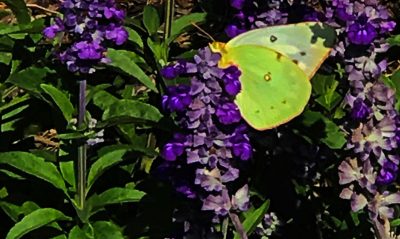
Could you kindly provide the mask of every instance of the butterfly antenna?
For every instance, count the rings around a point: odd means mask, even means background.
[[[191,22],[191,24],[201,32],[204,34],[210,39],[214,42],[215,42],[215,39],[208,33],[196,24],[197,23]]]

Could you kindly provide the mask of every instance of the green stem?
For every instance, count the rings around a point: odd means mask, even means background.
[[[171,34],[171,30],[172,22],[174,15],[174,7],[175,1],[173,0],[166,0],[165,7],[165,19],[164,38],[164,42],[166,43]]]
[[[86,191],[86,185],[87,163],[87,157],[86,153],[87,149],[86,141],[84,140],[79,142],[78,151],[78,180],[77,184],[78,190],[78,207],[83,211],[84,211]],[[79,107],[78,105],[79,110],[78,117],[78,128],[82,126],[84,122],[86,110],[86,100],[85,96],[86,92],[86,80],[79,81]]]

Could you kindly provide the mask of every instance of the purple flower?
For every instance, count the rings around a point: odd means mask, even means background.
[[[239,80],[239,78],[241,74],[240,70],[235,66],[229,66],[228,68],[224,69],[224,74],[222,78],[224,80],[225,86],[225,90],[229,95],[234,96],[235,96],[240,92],[241,88],[241,84]]]
[[[192,101],[192,99],[190,95],[189,96],[190,87],[186,85],[180,85],[178,86],[169,86],[168,89],[168,95],[164,95],[162,101],[163,107],[164,109],[168,109],[173,112],[176,111],[182,111],[188,107]]]
[[[208,47],[200,50],[194,57],[194,63],[181,61],[163,68],[161,74],[166,78],[174,78],[180,75],[191,77],[190,86],[183,85],[169,86],[162,102],[163,108],[172,111],[178,111],[175,118],[176,122],[185,132],[187,136],[184,142],[173,139],[164,146],[162,156],[167,160],[186,159],[175,161],[177,171],[184,171],[194,176],[193,185],[186,185],[178,190],[186,195],[196,194],[203,203],[202,210],[212,210],[218,216],[226,216],[229,210],[247,210],[248,202],[248,195],[244,189],[238,191],[232,200],[236,200],[233,209],[230,200],[230,192],[227,188],[228,184],[239,178],[240,169],[233,165],[237,160],[248,160],[252,154],[252,148],[246,134],[248,129],[241,124],[235,124],[242,120],[238,107],[233,102],[233,96],[239,92],[240,86],[238,79],[240,75],[238,68],[233,66],[225,69],[218,68],[219,54],[213,53]],[[169,179],[173,182],[178,179]]]
[[[183,154],[185,147],[186,140],[186,136],[182,134],[176,133],[173,140],[165,145],[161,153],[161,156],[165,159],[169,161],[175,161],[177,157]]]
[[[251,158],[252,154],[252,147],[246,135],[243,135],[237,134],[231,138],[230,141],[232,145],[233,154],[243,160],[247,160]]]
[[[216,215],[220,215],[223,216],[227,215],[229,211],[231,208],[231,204],[230,200],[229,195],[226,189],[222,190],[222,194],[217,196],[211,195],[208,196],[203,202],[202,210],[210,210],[214,211]]]
[[[128,33],[125,29],[125,28],[121,26],[117,27],[115,25],[111,24],[109,28],[107,29],[105,33],[106,39],[114,41],[116,45],[122,45],[128,38]]]
[[[366,119],[369,114],[371,113],[371,109],[367,106],[361,98],[359,98],[353,103],[353,107],[351,113],[352,118],[356,120],[362,120]]]
[[[191,65],[186,62],[187,61],[180,60],[175,64],[166,66],[162,68],[160,72],[163,77],[167,79],[173,79],[179,76],[180,75],[185,73],[188,69],[187,70],[187,65]],[[189,72],[192,73],[194,72]]]
[[[246,30],[240,27],[235,24],[229,24],[225,29],[225,33],[226,33],[228,37],[232,38],[242,33],[246,32]]]
[[[217,107],[216,114],[216,115],[218,118],[219,122],[226,125],[234,123],[240,122],[241,118],[241,116],[238,108],[236,105],[236,104],[228,102]]]
[[[64,32],[71,44],[63,44],[61,48],[56,52],[58,57],[62,63],[66,65],[69,71],[90,74],[95,72],[95,65],[102,63],[109,63],[110,59],[106,58],[105,55],[109,42],[115,43],[117,45],[122,45],[128,38],[128,32],[122,27],[122,22],[125,17],[124,11],[117,9],[116,4],[114,0],[98,0],[94,1],[90,0],[83,1],[79,0],[64,0],[61,4],[61,11],[64,15],[63,19],[56,18],[53,25],[44,29],[43,34],[46,38],[53,39],[59,32]]]
[[[74,44],[73,49],[77,51],[77,54],[80,59],[85,60],[98,60],[102,58],[103,53],[103,49],[98,42],[93,42],[81,41],[83,42],[78,42]]]
[[[367,45],[371,43],[377,36],[377,32],[375,28],[372,24],[368,22],[368,18],[364,15],[361,15],[357,21],[349,26],[347,31],[348,39],[353,43],[359,45]]]
[[[394,163],[388,160],[386,160],[383,165],[377,177],[377,183],[381,185],[386,185],[391,183],[396,179],[398,168],[398,166]]]
[[[231,0],[230,2],[231,6],[239,10],[242,9],[245,2],[245,0]]]

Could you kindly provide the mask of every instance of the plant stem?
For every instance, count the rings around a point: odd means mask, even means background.
[[[174,15],[174,7],[175,1],[173,0],[166,0],[165,7],[165,19],[164,38],[164,42],[167,42],[167,40],[170,36],[171,34],[171,30],[172,22]]]
[[[82,139],[79,143],[78,150],[78,181],[77,185],[78,189],[78,204],[79,208],[83,210],[85,202],[86,190],[86,180],[87,162],[87,157],[86,153],[87,149],[86,141]],[[79,89],[78,124],[78,128],[82,126],[84,122],[86,110],[86,100],[85,96],[86,92],[86,80],[79,81]]]

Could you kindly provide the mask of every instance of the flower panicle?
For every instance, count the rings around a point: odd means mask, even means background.
[[[67,36],[70,43],[67,47],[56,53],[60,61],[67,66],[68,71],[90,74],[95,72],[95,66],[101,63],[109,63],[110,61],[106,56],[107,46],[111,43],[117,45],[122,45],[128,38],[128,33],[122,24],[125,17],[125,11],[118,9],[114,0],[66,0],[61,3],[62,18],[55,18],[54,24],[44,29],[42,34],[49,39],[53,39],[62,33]]]

